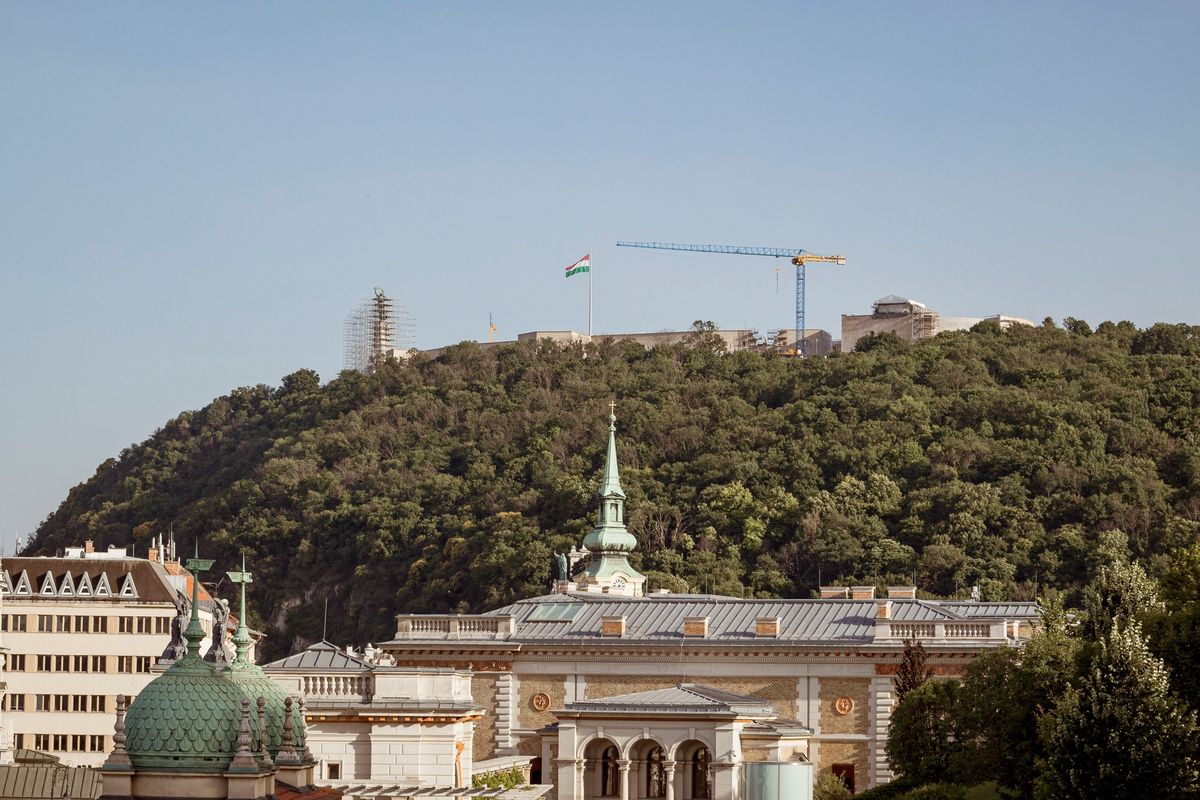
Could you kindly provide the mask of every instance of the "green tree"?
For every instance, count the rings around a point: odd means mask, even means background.
[[[946,779],[951,773],[951,768],[958,763],[961,749],[959,742],[957,706],[959,683],[953,680],[941,681],[930,681],[907,693],[894,710],[889,729],[886,750],[892,770],[914,784],[931,783]]]
[[[1101,568],[1100,572],[1084,592],[1084,608],[1087,613],[1083,626],[1083,635],[1085,639],[1098,641],[1108,634],[1115,626],[1127,624],[1141,617],[1161,611],[1163,607],[1158,597],[1157,585],[1138,563],[1118,562]]]
[[[1090,800],[1101,797],[1187,797],[1200,790],[1196,743],[1197,726],[1195,713],[1171,694],[1166,667],[1150,654],[1137,623],[1115,626],[1102,641],[1078,689],[1069,689],[1043,727],[1046,755],[1041,762],[1038,796],[1060,800]]]

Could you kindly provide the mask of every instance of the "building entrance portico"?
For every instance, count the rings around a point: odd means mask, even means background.
[[[673,688],[573,702],[554,712],[559,721],[543,731],[543,753],[558,750],[558,800],[741,800],[742,766],[748,762],[806,761],[810,730],[794,722],[778,720],[772,706],[760,699],[693,684],[680,684]]]

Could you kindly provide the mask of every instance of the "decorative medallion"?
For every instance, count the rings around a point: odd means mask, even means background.
[[[855,706],[853,699],[846,696],[840,696],[835,699],[833,706],[836,713],[840,715],[846,715],[852,712]]]
[[[551,701],[549,695],[545,693],[537,693],[531,699],[531,704],[534,710],[540,712],[546,711],[550,706]]]

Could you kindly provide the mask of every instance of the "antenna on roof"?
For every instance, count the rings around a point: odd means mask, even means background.
[[[327,630],[328,608],[328,596],[326,596],[324,600],[324,613],[322,633],[322,641],[327,641],[326,636]]]

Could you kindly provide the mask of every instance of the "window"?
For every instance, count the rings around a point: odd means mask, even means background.
[[[651,749],[647,757],[646,788],[646,798],[664,798],[666,786],[664,756],[664,750],[657,746]]]
[[[79,655],[72,658],[72,670],[76,672],[89,672],[89,657],[85,655]]]
[[[27,617],[23,613],[18,615],[12,615],[10,625],[13,632],[27,632]]]
[[[38,632],[51,632],[53,629],[53,615],[45,614],[40,614],[38,617]]]
[[[25,654],[10,654],[8,660],[8,671],[13,672],[21,671],[22,673],[26,668],[26,659]]]
[[[72,620],[70,615],[58,615],[56,618],[56,630],[59,632],[71,632],[71,622]]]
[[[90,711],[95,712],[106,712],[107,709],[106,696],[102,695],[93,695],[90,699]]]
[[[155,618],[155,634],[170,634],[171,618],[163,617]]]
[[[88,695],[72,695],[72,712],[84,712],[88,711]]]
[[[133,656],[118,656],[118,666],[117,671],[123,673],[129,673],[133,671]]]
[[[22,692],[17,694],[5,695],[4,700],[4,710],[11,711],[25,711],[25,696]]]
[[[107,623],[109,619],[105,616],[92,616],[92,631],[98,633],[107,633],[108,627]]]
[[[152,618],[148,617],[136,617],[136,629],[138,634],[147,634],[151,632],[152,628]]]
[[[709,781],[710,754],[707,748],[701,747],[695,754],[692,764],[692,797],[696,800],[708,800],[711,796],[711,787]]]
[[[35,734],[34,738],[35,744],[35,749],[45,751],[50,749],[50,734]]]
[[[49,672],[52,668],[52,658],[48,655],[37,655],[37,671],[42,672]]]
[[[136,660],[136,671],[140,673],[149,673],[151,670],[152,657],[148,656],[138,656]]]
[[[123,616],[118,618],[118,633],[133,633],[133,616]]]
[[[55,671],[60,672],[70,672],[70,665],[71,657],[67,655],[58,655],[54,657],[55,667]]]
[[[106,737],[103,735],[91,735],[89,738],[89,750],[93,752],[106,752],[107,750],[105,742]]]
[[[833,776],[841,779],[851,793],[855,793],[855,768],[853,764],[832,764],[831,771]]]
[[[341,762],[328,762],[326,765],[326,778],[330,780],[341,780],[342,768]]]
[[[106,672],[108,668],[107,665],[107,656],[91,656],[91,672]]]
[[[54,734],[53,739],[52,750],[57,751],[67,751],[68,738],[67,734]]]
[[[25,735],[22,733],[16,733],[13,737],[13,741],[15,749],[23,749],[25,745]]]
[[[87,735],[74,734],[76,735],[71,735],[71,751],[81,752],[86,750],[87,739]]]
[[[40,711],[50,711],[50,694],[35,694],[35,710]]]
[[[619,791],[618,768],[618,748],[609,746],[602,752],[601,786],[600,795],[606,797],[616,797]]]
[[[54,710],[65,712],[70,710],[70,695],[62,694],[57,694],[53,696],[54,700]],[[63,748],[55,748],[59,750]]]
[[[5,615],[0,616],[0,631],[9,631],[9,615],[5,614]]]
[[[84,615],[77,615],[74,619],[75,632],[90,632],[90,625],[91,617]]]

